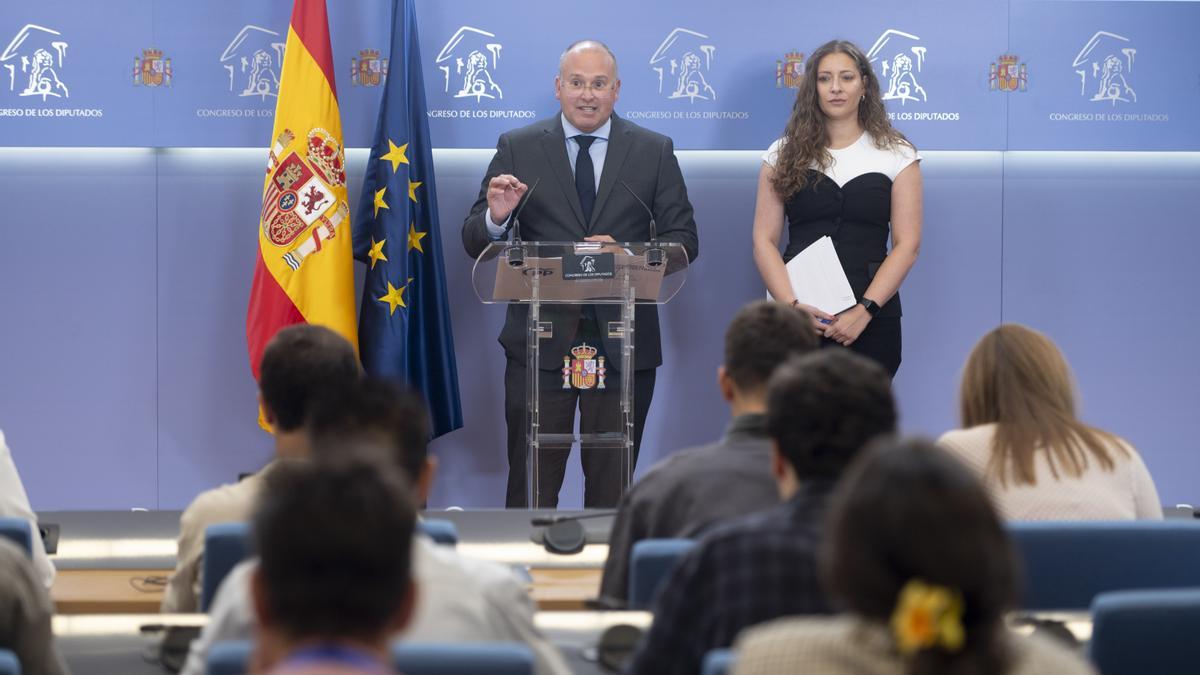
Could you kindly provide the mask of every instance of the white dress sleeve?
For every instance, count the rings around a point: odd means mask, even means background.
[[[921,160],[922,158],[912,145],[905,143],[899,143],[892,151],[893,164],[889,178],[894,181],[897,176],[906,168],[910,165]]]

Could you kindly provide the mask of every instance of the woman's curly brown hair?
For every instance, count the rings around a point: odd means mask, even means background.
[[[829,168],[833,158],[828,150],[825,114],[821,111],[817,86],[817,69],[822,59],[829,54],[840,53],[847,55],[854,61],[864,82],[864,97],[858,108],[858,121],[880,149],[894,148],[901,144],[913,147],[906,137],[890,124],[882,99],[879,82],[866,56],[861,49],[849,41],[834,40],[826,43],[813,52],[807,60],[791,115],[785,129],[772,181],[776,193],[785,201],[806,185],[808,169],[814,167],[823,171]]]

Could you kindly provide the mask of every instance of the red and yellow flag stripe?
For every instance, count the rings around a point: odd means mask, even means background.
[[[247,339],[252,372],[257,380],[262,352],[275,333],[288,325],[304,322],[328,326],[357,346],[351,230],[345,176],[345,160],[325,0],[295,0],[284,55],[259,227],[259,247],[247,316]]]

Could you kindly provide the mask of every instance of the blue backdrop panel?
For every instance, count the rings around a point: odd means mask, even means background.
[[[757,177],[761,161],[759,152],[687,152],[679,160],[695,210],[700,240],[700,257],[689,269],[687,284],[669,304],[661,308],[664,366],[659,368],[651,411],[644,435],[638,465],[639,475],[670,452],[718,439],[729,419],[727,406],[721,398],[716,383],[716,368],[722,363],[724,333],[730,319],[744,303],[765,297],[765,290],[755,270],[750,239]]]
[[[269,145],[290,16],[291,2],[241,2],[237,0],[212,0],[201,3],[156,3],[155,36],[160,49],[171,58],[174,72],[172,86],[162,91],[158,99],[154,144],[162,146],[232,146],[265,147]]]
[[[1005,19],[1007,7],[1002,3],[974,2],[924,2],[907,5],[885,1],[837,6],[847,13],[839,25],[863,25],[869,29],[850,37],[871,57],[892,122],[922,149],[991,150],[1004,149],[1006,117],[1005,97],[988,90],[988,65],[996,60],[1006,45]]]
[[[1200,206],[1200,156],[1195,154],[1087,153],[1012,153],[1007,157],[1004,202],[1004,320],[1021,322],[1046,332],[1059,344],[1077,376],[1082,394],[1082,418],[1129,439],[1143,454],[1165,503],[1190,502],[1196,496],[1195,477],[1200,474],[1200,454],[1195,451],[1200,425],[1195,411],[1200,408],[1200,362],[1194,357],[1200,320],[1190,297],[1196,285],[1195,252],[1200,246],[1200,234],[1195,225]]]
[[[261,185],[253,178],[262,174],[263,154],[261,150],[225,150],[182,149],[159,151],[158,184],[157,298],[158,364],[158,441],[160,479],[156,496],[161,503],[180,508],[204,487],[235,480],[239,473],[253,471],[270,459],[273,449],[272,438],[257,426],[256,390],[248,364],[244,322],[258,239],[255,218],[261,203]]]
[[[976,340],[1000,321],[1001,241],[1003,224],[1004,154],[996,152],[927,152],[921,164],[924,187],[924,215],[921,251],[917,262],[902,287],[903,317],[903,362],[895,381],[895,391],[901,414],[901,425],[904,430],[934,436],[958,426],[957,397],[961,367]]]
[[[157,426],[156,391],[155,278],[157,273],[154,151],[126,149],[3,150],[0,165],[6,207],[0,263],[0,421],[35,508],[110,509],[156,505],[157,462],[154,432]]]
[[[518,8],[477,0],[450,3],[421,0],[418,7],[432,138],[440,148],[491,148],[500,132],[556,112],[553,85],[559,55],[568,42],[588,35],[608,42],[619,58],[622,86],[616,110],[630,119],[672,136],[681,149],[753,149],[765,147],[781,133],[794,97],[795,76],[815,47],[836,36],[856,42],[870,56],[895,124],[922,149],[969,150],[1038,149],[1200,149],[1200,66],[1187,57],[1193,27],[1200,24],[1200,2],[930,1],[906,5],[880,0],[855,0],[824,8],[817,18],[806,5],[777,0],[732,13],[718,5],[700,7],[615,0],[600,16],[554,0],[525,0]],[[13,9],[0,24],[0,126],[0,139],[11,145],[264,147],[272,125],[291,2],[123,0],[109,4],[56,0]],[[390,4],[384,0],[330,4],[330,31],[347,146],[368,146],[386,65]]]
[[[0,286],[6,319],[0,352],[0,425],[8,432],[36,508],[182,507],[200,490],[256,469],[270,456],[270,440],[253,426],[254,385],[245,363],[244,319],[254,231],[248,220],[258,209],[260,169],[257,150],[173,151],[11,150],[0,152],[16,210],[40,228],[7,227],[11,244],[0,250]],[[1085,417],[1126,436],[1141,448],[1167,502],[1193,500],[1195,373],[1188,335],[1197,331],[1200,318],[1177,293],[1192,286],[1186,257],[1195,246],[1192,216],[1200,207],[1200,154],[929,153],[925,156],[925,233],[921,257],[905,285],[905,360],[896,382],[904,429],[935,436],[954,426],[958,371],[973,341],[1001,320],[1025,321],[1058,339],[1080,378]],[[663,309],[666,363],[661,370],[638,473],[669,452],[717,437],[728,416],[714,384],[724,328],[737,306],[764,293],[750,254],[750,233],[758,152],[683,152],[679,158],[697,210],[703,251],[683,292]],[[469,283],[471,262],[462,251],[458,232],[491,152],[441,149],[436,155],[446,261],[467,426],[434,442],[442,467],[431,505],[493,506],[501,503],[506,465],[503,446],[501,308],[481,306]],[[118,216],[94,207],[118,193],[132,195]],[[578,468],[571,468],[563,504],[580,504]],[[349,154],[352,197],[365,152]]]
[[[155,20],[157,41],[171,47],[177,76],[171,90],[162,90],[155,143],[162,146],[233,146],[264,147],[269,139],[277,98],[282,52],[287,36],[291,3],[282,1],[246,3],[235,0],[221,0],[199,4],[159,3]],[[390,5],[381,1],[330,4],[330,37],[334,55],[335,76],[346,146],[358,147],[369,145],[379,103],[380,87],[386,66]]]
[[[787,75],[820,41],[845,36],[871,52],[896,123],[925,153],[925,231],[920,258],[905,286],[905,358],[896,382],[904,429],[936,436],[956,424],[957,375],[973,341],[1001,320],[1024,321],[1058,339],[1078,375],[1085,418],[1127,437],[1143,451],[1165,502],[1195,500],[1198,365],[1189,339],[1200,323],[1188,295],[1200,196],[1200,153],[1000,152],[1003,148],[1200,150],[1200,65],[1186,57],[1200,2],[929,2],[900,8],[873,1],[838,4],[817,14],[781,0],[734,13],[723,9],[646,6],[623,0],[598,18],[570,4],[531,0],[515,11],[481,2],[420,2],[419,7],[445,251],[466,426],[434,443],[442,468],[431,505],[500,505],[505,474],[500,308],[481,306],[470,285],[471,262],[462,251],[459,228],[491,156],[491,149],[499,133],[558,110],[552,87],[559,53],[570,39],[590,34],[610,42],[620,58],[623,85],[617,111],[675,137],[682,167],[697,214],[702,253],[683,292],[662,310],[666,364],[661,368],[638,474],[672,451],[717,437],[728,417],[714,383],[726,323],[742,302],[763,296],[749,241],[760,150],[780,133],[794,95]],[[256,469],[271,455],[271,440],[254,427],[254,386],[245,361],[244,322],[265,156],[274,108],[270,70],[287,28],[290,1],[181,3],[145,0],[95,4],[57,0],[9,9],[0,20],[0,91],[0,146],[235,146],[231,148],[171,150],[0,147],[9,212],[0,253],[0,416],[36,508],[182,507],[200,490]],[[347,145],[365,146],[374,127],[386,41],[387,2],[330,3],[335,65]],[[357,202],[365,151],[348,152],[351,198]],[[563,495],[565,507],[582,502],[576,462]],[[1051,113],[1098,114],[1102,120],[1050,119]],[[36,110],[85,110],[42,118]],[[34,108],[32,119],[7,112]]]
[[[507,465],[504,437],[503,396],[504,353],[496,340],[504,321],[504,308],[482,305],[472,286],[471,269],[473,262],[465,253],[461,239],[461,225],[473,200],[492,152],[477,150],[435,150],[434,159],[447,285],[459,375],[464,427],[435,440],[432,447],[440,462],[430,503],[439,505],[496,506],[503,504]],[[581,495],[580,483],[569,475],[565,490]],[[572,503],[582,503],[579,496]]]
[[[152,47],[152,2],[148,0],[116,0],[102,3],[80,2],[73,0],[48,0],[37,3],[5,3],[0,25],[0,144],[8,146],[152,146],[154,88],[134,86],[135,60],[142,55],[141,49]]]
[[[256,218],[261,202],[262,151],[255,149],[179,149],[159,151],[158,210],[158,331],[159,423],[158,438],[160,471],[158,498],[162,508],[183,508],[194,494],[214,485],[235,480],[239,474],[256,471],[273,457],[273,439],[257,426],[257,389],[249,368],[245,335],[246,308],[258,243]],[[357,200],[367,153],[364,149],[347,152],[348,191],[353,202]]]
[[[1193,56],[1195,32],[1200,25],[1200,2],[1036,2],[1013,0],[1011,14],[1011,50],[1029,65],[1028,91],[1011,95],[1009,148],[1014,149],[1079,150],[1200,150],[1200,67]]]
[[[823,10],[820,21],[812,21],[810,8],[792,3],[770,3],[750,12],[702,11],[670,4],[653,5],[627,0],[575,30],[528,32],[530,17],[545,25],[570,26],[581,23],[577,6],[545,0],[525,3],[521,13],[487,2],[425,3],[420,6],[432,132],[440,145],[452,147],[491,147],[497,135],[523,120],[545,117],[557,110],[552,88],[559,54],[573,38],[591,36],[606,41],[618,56],[622,83],[617,109],[623,115],[673,137],[678,148],[717,149],[763,149],[781,133],[794,96],[787,68],[802,68],[804,55],[834,36],[853,40],[868,52],[885,87],[889,108],[899,125],[922,148],[1003,149],[1005,100],[987,90],[987,68],[1007,47],[1005,3],[930,2],[907,8],[883,1],[840,3]],[[871,17],[861,34],[839,35],[831,26],[863,26],[862,17]]]
[[[339,105],[346,147],[371,147],[378,114],[390,44],[391,2],[373,1],[329,4],[329,19]]]

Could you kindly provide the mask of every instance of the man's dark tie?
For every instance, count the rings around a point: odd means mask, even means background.
[[[594,168],[589,149],[597,137],[586,135],[578,135],[574,138],[580,146],[575,165],[575,183],[585,223],[590,223],[596,198]]]

